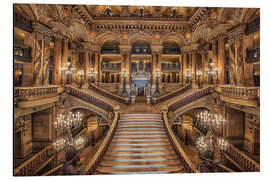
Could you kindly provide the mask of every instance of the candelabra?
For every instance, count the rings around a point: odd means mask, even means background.
[[[154,96],[156,96],[160,94],[159,89],[159,81],[158,83],[160,76],[161,78],[161,74],[158,67],[155,74],[156,80],[156,87],[155,91]]]
[[[122,73],[121,71],[121,76],[123,79],[123,87],[122,94],[126,95],[127,94],[126,85],[126,79],[128,76],[128,74],[125,68]]]
[[[185,76],[187,81],[185,82],[190,83],[190,77],[191,79],[194,74],[194,72],[190,72],[190,71],[189,67],[186,71],[185,73],[184,71],[184,76]]]
[[[78,74],[80,77],[80,84],[79,88],[81,88],[83,83],[82,84],[83,75],[84,77],[84,72],[82,70],[78,72]]]
[[[198,80],[198,85],[200,88],[200,77],[202,76],[202,72],[201,71],[197,71],[196,75]]]
[[[213,77],[217,75],[218,73],[218,69],[216,68],[214,68],[214,63],[212,62],[209,63],[209,68],[206,69],[206,74],[210,76],[210,83],[213,84],[214,82],[213,81]]]
[[[62,75],[66,76],[67,84],[73,83],[71,82],[72,80],[72,75],[74,74],[75,70],[74,68],[71,68],[71,64],[69,61],[65,64],[67,64],[67,69],[63,67],[61,69]],[[64,84],[64,81],[63,82]]]
[[[80,136],[76,138],[73,138],[72,136],[71,129],[80,127],[82,123],[82,113],[80,112],[75,113],[71,112],[68,113],[64,115],[63,114],[59,114],[54,123],[56,129],[64,131],[66,131],[68,135],[64,137],[61,137],[56,140],[54,144],[54,146],[57,151],[61,151],[64,149],[66,149],[68,151],[73,151],[74,148],[76,151],[80,151],[84,147],[85,143],[85,141],[84,137]]]
[[[88,84],[94,83],[94,78],[96,75],[96,71],[95,73],[93,68],[91,68],[90,73],[89,71],[88,76],[90,77],[89,81],[90,79],[90,83]]]
[[[201,155],[202,155],[206,157],[210,157],[210,158],[212,157],[213,149],[213,141],[211,137],[209,136],[201,136],[197,139],[196,143],[196,147],[198,150],[200,154]]]

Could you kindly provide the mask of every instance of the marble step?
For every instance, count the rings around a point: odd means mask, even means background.
[[[137,124],[142,125],[142,124],[145,125],[154,125],[152,124],[157,125],[163,125],[163,122],[157,122],[153,121],[149,122],[151,121],[147,122],[142,121],[140,122],[131,121],[127,122],[119,122],[118,125],[139,125]]]
[[[171,165],[179,165],[180,163],[178,159],[172,160],[168,160],[164,159],[166,160],[152,161],[137,161],[139,162],[133,161],[109,161],[105,160],[107,161],[103,161],[99,164],[102,166],[108,166],[125,165],[164,165],[162,164]]]
[[[161,154],[165,153],[167,154],[171,154],[175,153],[171,150],[165,150],[167,149],[163,150],[162,149],[160,150],[146,150],[148,149],[140,150],[136,150],[132,149],[131,151],[123,150],[122,151],[113,149],[111,150],[109,150],[105,153],[108,154],[121,154],[119,155],[128,154],[156,154],[161,153]]]
[[[136,155],[135,154],[131,156],[132,155],[125,155],[121,154],[123,155],[116,154],[112,155],[113,154],[105,154],[103,158],[105,160],[125,160],[129,161],[131,159],[137,159],[135,160],[140,159],[165,159],[169,160],[172,159],[176,159],[177,157],[175,153],[169,153],[171,154],[166,153],[162,154],[161,153],[159,154],[152,154],[152,155],[150,154],[146,155],[142,154]]]
[[[164,142],[169,142],[168,138],[160,139],[162,138],[150,139],[141,139],[135,138],[137,139],[113,139],[112,142],[126,142],[139,143],[137,142],[147,143],[151,142],[152,143],[157,142],[161,142],[166,141]]]
[[[119,141],[117,140],[124,141],[151,141],[164,140],[168,140],[168,137],[164,136],[152,137],[147,136],[141,137],[123,137],[119,136],[121,137],[113,137],[112,141]]]
[[[136,174],[141,173],[139,172],[144,173],[154,172],[167,173],[175,173],[180,171],[183,170],[183,167],[178,165],[166,166],[167,165],[163,166],[161,165],[158,167],[153,166],[147,167],[136,167],[138,168],[126,167],[127,168],[123,167],[103,167],[101,166],[97,168],[97,171],[101,173],[109,174],[114,173],[122,173],[124,174],[128,172],[132,172]]]
[[[120,134],[112,136],[115,138],[151,138],[164,137],[168,138],[166,134],[146,134],[148,135],[142,134],[137,134],[127,135]]]
[[[156,122],[163,123],[163,120],[157,119],[158,120],[148,119],[122,119],[124,120],[119,120],[119,123],[126,122],[139,122],[137,123],[144,122]]]
[[[149,116],[152,117],[161,117],[161,115],[159,114],[120,114],[120,117],[128,117],[132,116],[139,117]]]
[[[166,132],[154,131],[150,132],[146,131],[145,133],[145,131],[141,131],[140,133],[140,131],[132,132],[127,131],[123,131],[121,132],[116,132],[114,135],[114,136],[125,135],[123,136],[127,135],[131,135],[129,136],[136,135],[147,135],[145,136],[150,135],[163,135],[167,136],[167,133]]]
[[[137,124],[139,125],[118,125],[117,129],[128,128],[163,128],[164,130],[164,126],[162,125],[141,125]]]
[[[148,149],[147,148],[151,149],[152,147],[152,149],[155,148],[161,148],[172,149],[171,145],[169,144],[171,143],[158,143],[154,144],[150,144],[152,145],[146,144],[111,144],[109,148],[110,149],[116,148],[121,149],[126,149],[139,148],[143,149],[142,148]]]

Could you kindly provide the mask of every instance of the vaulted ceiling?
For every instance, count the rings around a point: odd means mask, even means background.
[[[171,33],[179,36],[179,41],[185,44],[188,43],[200,42],[205,43],[218,33],[225,32],[234,27],[240,24],[244,24],[255,17],[259,16],[260,10],[257,8],[206,8],[202,7],[198,8],[194,7],[179,7],[157,6],[128,6],[84,5],[30,4],[15,4],[15,11],[20,14],[33,21],[38,21],[51,28],[54,32],[67,37],[72,41],[94,42],[99,40],[100,34],[110,31],[116,34],[120,34],[127,33],[134,34],[135,31],[146,31],[151,32],[153,37],[158,33],[165,38],[166,34]],[[117,38],[121,39],[122,34]],[[141,14],[141,9],[143,10]]]

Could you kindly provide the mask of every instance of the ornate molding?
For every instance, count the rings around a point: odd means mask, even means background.
[[[131,51],[131,47],[132,49],[131,45],[123,44],[121,45],[119,45],[120,51],[122,53],[129,54]]]
[[[37,34],[36,38],[39,39],[40,39],[40,36],[46,40],[49,41],[51,37],[52,35],[53,37],[54,32],[49,28],[43,25],[38,22],[32,22],[33,32]]]
[[[151,48],[152,53],[161,54],[162,54],[163,46],[161,45],[152,45]]]
[[[228,35],[229,39],[229,42],[230,44],[233,43],[238,40],[242,39],[244,34],[245,34],[246,25],[245,24],[241,24],[243,25],[240,25],[234,28],[230,31],[229,31]]]
[[[181,51],[185,53],[188,52],[190,52],[198,50],[198,48],[200,44],[198,43],[192,43],[192,44],[184,46],[181,47]]]

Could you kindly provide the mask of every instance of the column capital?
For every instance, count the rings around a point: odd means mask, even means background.
[[[230,31],[228,32],[229,42],[231,45],[234,41],[238,40],[241,40],[242,39],[244,34],[245,34],[246,26],[245,24],[242,24],[234,28]]]
[[[131,45],[124,44],[120,44],[119,46],[120,50],[120,53],[123,54],[129,54],[131,51],[131,47],[132,49]]]
[[[51,29],[43,25],[38,22],[34,21],[36,22],[32,22],[33,32],[35,35],[37,39],[44,39],[48,41],[50,41],[50,40],[54,33],[53,32]]]
[[[163,46],[164,45],[152,45],[151,48],[152,54],[162,54]]]
[[[101,47],[98,45],[91,45],[91,48],[90,48],[92,52],[96,53],[100,53],[101,51]]]
[[[181,51],[184,53],[192,53],[192,52],[197,50],[199,46],[199,43],[191,43],[193,44],[186,45],[181,47]]]

